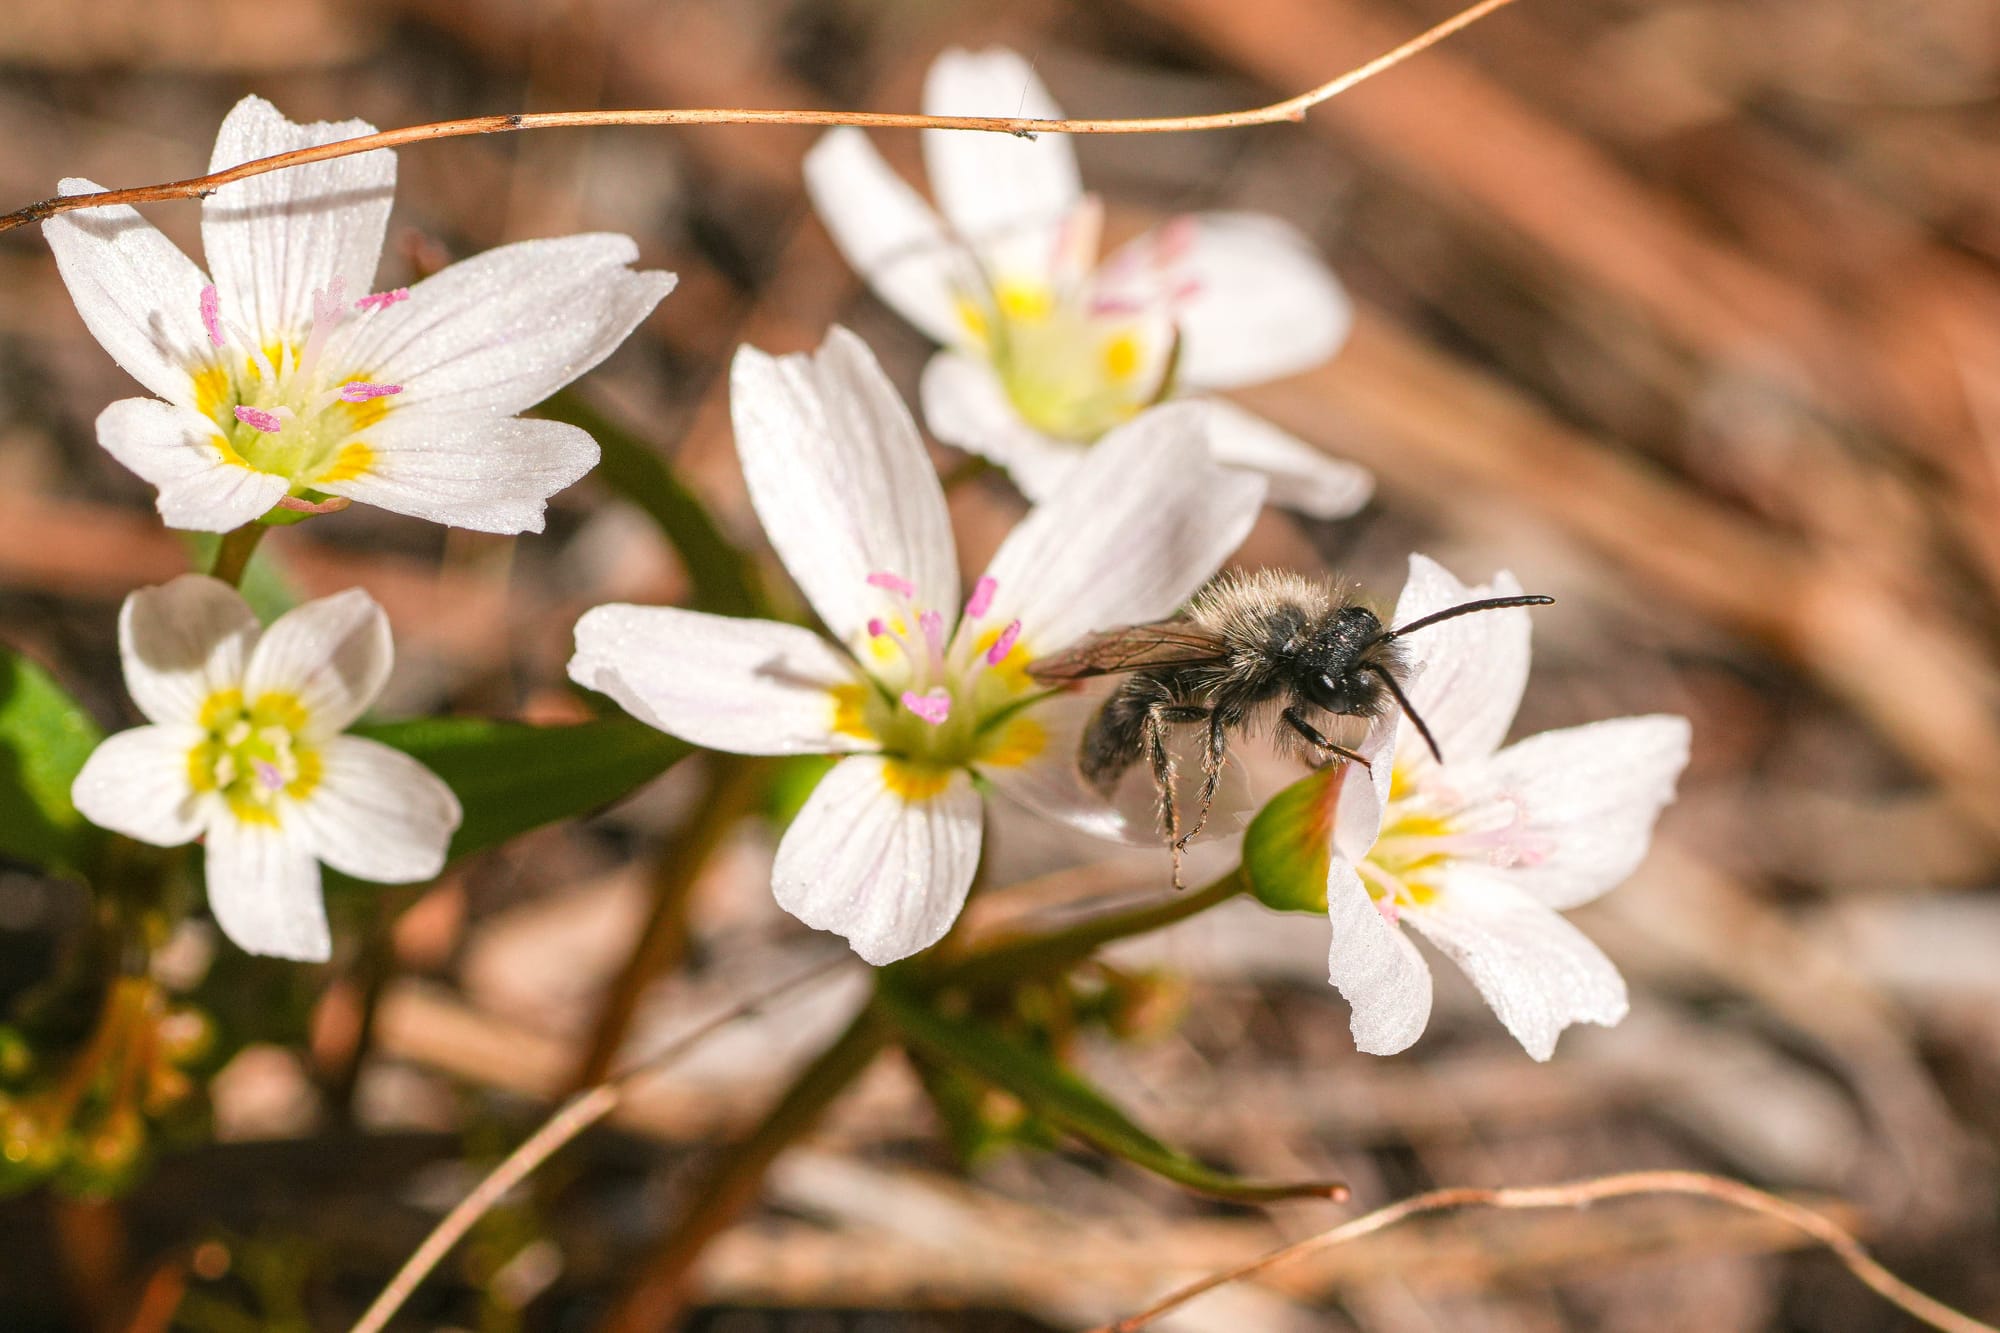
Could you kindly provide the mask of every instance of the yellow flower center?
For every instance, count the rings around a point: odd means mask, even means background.
[[[1016,411],[1034,428],[1055,438],[1088,444],[1165,396],[1170,389],[1171,366],[1150,355],[1146,328],[1127,316],[1091,310],[1077,301],[1063,299],[1044,286],[1005,281],[997,285],[989,303],[961,300],[959,317],[975,341],[984,347]]]
[[[276,802],[281,795],[303,801],[319,783],[324,768],[318,750],[300,738],[308,722],[308,712],[295,694],[269,690],[247,705],[240,689],[231,688],[213,692],[203,704],[197,720],[205,735],[188,753],[188,778],[195,792],[219,792],[239,821],[277,824]]]

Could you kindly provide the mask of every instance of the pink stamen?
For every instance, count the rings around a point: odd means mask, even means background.
[[[354,308],[367,312],[373,312],[388,308],[404,300],[409,299],[410,294],[408,288],[398,288],[365,296],[354,302]]]
[[[919,625],[934,663],[941,662],[944,643],[944,631],[942,614],[937,611],[927,609],[919,615]]]
[[[1375,900],[1374,904],[1380,915],[1391,925],[1397,924],[1399,920],[1399,907],[1393,899],[1384,898]]]
[[[226,343],[221,329],[219,291],[214,285],[210,284],[202,289],[200,296],[200,315],[208,336],[213,346],[222,348]]]
[[[899,697],[902,705],[921,719],[933,726],[942,725],[949,716],[951,705],[951,695],[942,687],[935,687],[923,695],[907,690]]]
[[[997,590],[997,583],[992,577],[982,576],[976,582],[965,608],[965,618],[976,620],[984,616],[990,608]]]
[[[234,409],[234,414],[237,420],[259,431],[267,433],[277,433],[283,428],[283,420],[274,413],[247,406],[239,406]]]
[[[906,598],[913,597],[917,591],[916,587],[911,581],[893,573],[884,571],[878,571],[869,574],[865,580],[870,586],[889,591]]]
[[[1019,639],[1022,627],[1021,623],[1017,618],[1006,627],[985,655],[985,661],[990,666],[999,666],[1012,650]]]
[[[259,759],[253,761],[257,779],[264,788],[274,792],[280,790],[285,784],[284,776],[276,766],[265,760]]]
[[[350,403],[360,403],[382,397],[399,394],[403,391],[403,386],[374,383],[362,381],[353,381],[342,386],[339,393],[340,400]]]
[[[879,618],[872,618],[867,621],[866,627],[868,634],[872,637],[882,637],[888,634],[888,630],[884,621]]]

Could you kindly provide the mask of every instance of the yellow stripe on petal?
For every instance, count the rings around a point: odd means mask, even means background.
[[[231,377],[224,367],[212,366],[191,375],[196,411],[213,420],[222,421],[226,409],[234,405],[236,395]]]
[[[865,709],[868,691],[866,686],[855,683],[836,686],[828,690],[833,706],[833,717],[830,727],[835,733],[866,741],[873,741],[877,739],[867,723]]]
[[[1041,724],[1026,716],[1017,716],[1003,725],[980,757],[980,765],[996,767],[1020,767],[1047,750],[1049,738],[1046,730]]]
[[[933,799],[943,792],[949,783],[952,772],[950,768],[891,759],[884,763],[882,770],[884,784],[890,793],[909,803],[919,803]]]
[[[1101,355],[1103,367],[1107,376],[1115,381],[1129,378],[1138,370],[1140,362],[1140,351],[1137,339],[1131,333],[1123,333],[1112,338],[1104,344]]]
[[[351,441],[341,447],[331,464],[317,479],[320,483],[338,483],[359,479],[368,473],[376,460],[376,454],[369,445],[361,441]]]

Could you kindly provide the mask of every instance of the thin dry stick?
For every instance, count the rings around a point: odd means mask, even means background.
[[[1142,1312],[1094,1329],[1089,1333],[1134,1333],[1168,1312],[1217,1287],[1258,1274],[1305,1255],[1335,1247],[1423,1214],[1471,1206],[1516,1209],[1579,1207],[1605,1199],[1648,1194],[1680,1194],[1707,1197],[1784,1222],[1827,1247],[1857,1278],[1904,1312],[1943,1333],[2000,1333],[2000,1329],[1961,1313],[1903,1282],[1871,1257],[1855,1237],[1828,1218],[1801,1205],[1728,1178],[1688,1171],[1648,1171],[1612,1175],[1546,1186],[1491,1189],[1467,1187],[1443,1189],[1417,1195],[1181,1288]]]
[[[618,1107],[631,1084],[664,1068],[724,1027],[755,1012],[782,995],[833,970],[849,959],[845,950],[725,1010],[646,1059],[611,1078],[573,1096],[440,1221],[356,1323],[350,1333],[379,1333],[429,1273],[487,1211],[563,1146]]]
[[[374,150],[447,138],[535,129],[654,125],[737,125],[854,126],[879,129],[944,129],[994,132],[1030,137],[1040,133],[1089,134],[1139,134],[1207,131],[1302,120],[1307,110],[1396,65],[1513,1],[1482,0],[1373,60],[1294,97],[1253,109],[1184,117],[1087,119],[1045,119],[804,110],[678,109],[520,113],[466,118],[384,131],[261,158],[218,172],[173,182],[43,200],[0,217],[0,233],[79,208],[142,203],[205,196],[223,185],[272,171]]]

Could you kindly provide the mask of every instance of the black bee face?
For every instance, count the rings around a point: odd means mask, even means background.
[[[1353,716],[1371,716],[1383,710],[1387,702],[1387,692],[1380,678],[1372,672],[1350,670],[1337,674],[1322,670],[1306,670],[1297,681],[1299,692],[1312,704],[1331,713]]]

